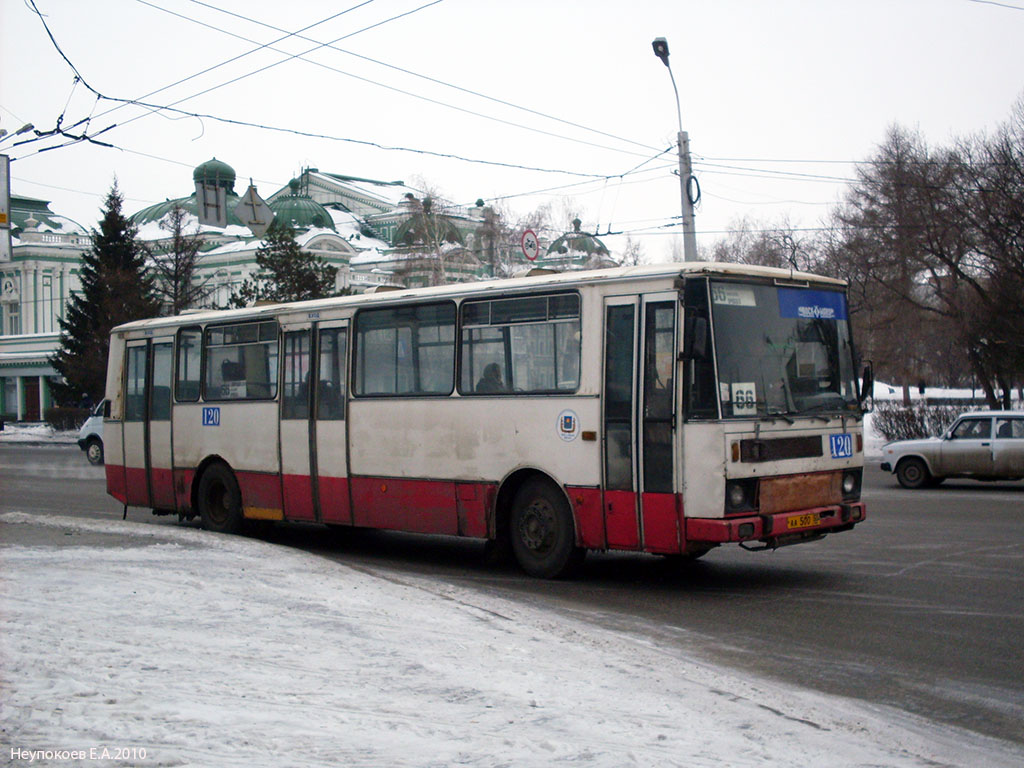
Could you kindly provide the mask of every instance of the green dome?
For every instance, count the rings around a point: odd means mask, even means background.
[[[572,221],[574,228],[572,232],[568,232],[554,240],[546,251],[547,255],[564,254],[571,252],[583,252],[589,255],[609,255],[609,251],[600,239],[593,235],[581,231],[581,220],[577,218]]]
[[[300,182],[294,178],[289,184],[291,190],[290,194],[279,197],[269,204],[275,215],[275,222],[289,225],[295,229],[304,230],[312,228],[324,228],[335,229],[334,221],[327,209],[308,196],[299,192]]]
[[[163,202],[152,205],[137,212],[130,216],[131,221],[139,226],[160,221],[177,206],[198,217],[198,208],[195,194],[190,196],[176,199],[168,199]],[[235,215],[234,210],[241,199],[230,190],[226,196],[227,220],[228,226],[245,226],[241,220]]]
[[[201,182],[223,187],[232,193],[237,174],[232,167],[214,157],[210,160],[203,163],[195,168],[193,174],[193,180],[197,183]]]

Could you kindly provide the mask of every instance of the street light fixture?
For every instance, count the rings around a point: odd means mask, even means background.
[[[0,140],[7,138],[13,138],[33,130],[35,126],[31,123],[27,123],[12,134],[10,134],[4,129],[0,129]]]
[[[679,170],[683,233],[684,261],[697,261],[694,216],[694,205],[699,197],[699,185],[697,194],[691,194],[691,182],[697,182],[693,176],[689,148],[688,134],[682,128],[680,99],[674,77],[669,62],[669,48],[666,38],[660,37],[652,41],[652,47],[655,54],[668,69],[676,99],[679,128],[677,138],[679,161]]]

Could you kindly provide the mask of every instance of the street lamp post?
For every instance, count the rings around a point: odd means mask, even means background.
[[[679,127],[677,138],[679,162],[679,174],[681,198],[684,256],[684,261],[697,261],[697,256],[694,217],[694,206],[695,200],[690,191],[691,180],[693,178],[688,135],[682,128],[680,99],[674,77],[669,62],[669,51],[667,39],[658,37],[652,43],[654,53],[664,64],[669,72],[677,104],[677,112]]]

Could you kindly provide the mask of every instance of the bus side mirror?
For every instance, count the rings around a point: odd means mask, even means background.
[[[104,400],[102,406],[102,414],[105,419],[109,419],[111,411],[111,404],[110,400]]]
[[[866,361],[863,371],[861,382],[861,389],[858,398],[859,403],[863,405],[867,398],[872,396],[874,380],[873,377],[873,366],[871,361]]]
[[[684,322],[684,331],[683,356],[686,359],[708,360],[709,356],[709,351],[707,347],[708,329],[708,323],[707,318],[698,316],[688,315]]]

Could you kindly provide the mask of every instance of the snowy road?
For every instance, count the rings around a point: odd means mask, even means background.
[[[0,550],[3,685],[0,698],[4,762],[39,765],[242,766],[443,766],[656,765],[703,766],[1020,766],[1024,752],[1014,746],[914,719],[895,711],[731,674],[629,633],[604,630],[534,607],[426,578],[343,564],[263,541],[211,535],[192,529],[12,512],[0,516],[9,535]],[[63,759],[69,750],[134,748],[128,761]]]

